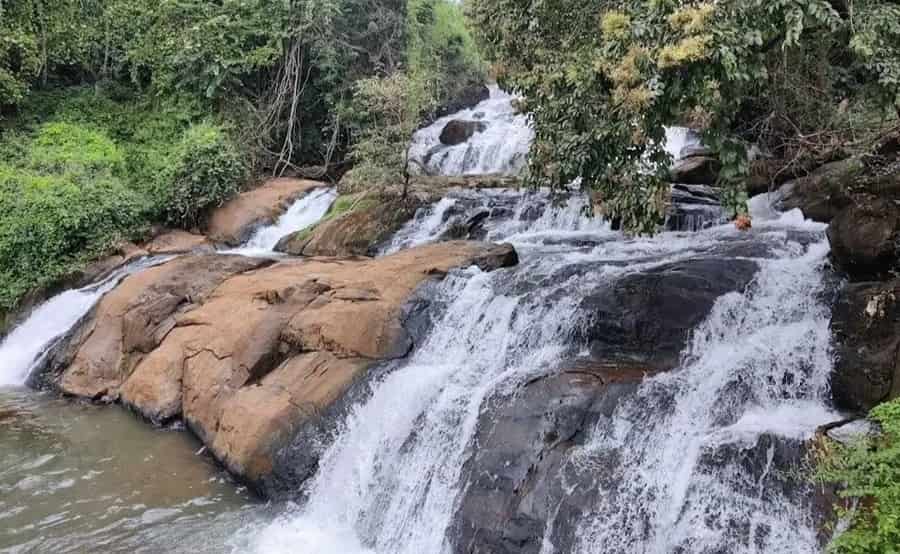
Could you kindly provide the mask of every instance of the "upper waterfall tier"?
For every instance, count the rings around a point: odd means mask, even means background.
[[[455,176],[500,174],[505,175],[517,175],[525,165],[534,134],[527,116],[517,113],[514,106],[514,97],[501,90],[495,85],[489,85],[490,97],[473,108],[461,111],[439,119],[415,134],[410,148],[409,155],[413,172],[429,175]],[[444,145],[440,138],[444,128],[452,121],[477,122],[479,130],[463,142],[453,145]]]

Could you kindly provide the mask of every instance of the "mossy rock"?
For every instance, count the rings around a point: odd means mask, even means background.
[[[297,256],[371,256],[375,254],[379,246],[387,240],[408,221],[413,218],[417,210],[429,201],[420,195],[411,195],[405,198],[396,193],[368,194],[345,195],[338,198],[323,220],[314,227],[297,232],[282,239],[276,247],[276,251]]]

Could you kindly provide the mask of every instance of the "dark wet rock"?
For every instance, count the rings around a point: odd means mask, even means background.
[[[642,272],[628,275],[586,296],[580,306],[589,315],[583,338],[590,344],[591,352],[595,359],[612,360],[627,360],[653,370],[667,370],[677,366],[680,355],[690,334],[708,315],[717,299],[728,292],[743,291],[752,280],[757,270],[756,262],[743,259],[711,257],[694,259],[668,264]]]
[[[840,408],[853,411],[867,411],[883,401],[900,396],[900,279],[885,283],[875,282],[849,284],[840,294],[834,307],[831,325],[834,338],[836,360],[832,376],[832,392],[835,404]]]
[[[703,185],[696,185],[674,184],[671,190],[671,201],[667,212],[664,226],[667,231],[697,231],[724,222],[724,211],[714,188]]]
[[[632,393],[644,374],[631,368],[575,364],[571,368],[537,378],[523,385],[514,395],[491,399],[481,415],[475,441],[477,447],[464,468],[462,479],[464,493],[449,533],[455,551],[476,554],[539,554],[548,523],[555,521],[557,528],[553,531],[552,541],[560,552],[570,551],[577,523],[593,499],[592,477],[566,463],[572,449],[585,441],[592,426],[603,416],[610,416],[621,399]]]
[[[442,117],[467,109],[472,109],[480,103],[490,98],[490,90],[484,83],[476,83],[462,88],[453,98],[437,109],[434,115],[434,119]],[[478,114],[475,114],[474,118],[479,119]],[[434,120],[433,119],[427,122],[429,123]],[[485,116],[481,114],[482,119]]]
[[[781,212],[799,208],[807,218],[827,224],[851,203],[850,188],[858,175],[862,170],[862,164],[859,159],[852,158],[826,164],[807,175],[785,183],[780,190],[781,198],[776,206]]]
[[[444,145],[451,146],[462,144],[477,133],[484,132],[487,128],[487,124],[479,121],[452,120],[446,124],[439,137],[440,142]]]
[[[832,221],[827,233],[832,250],[832,259],[837,268],[847,273],[852,280],[862,281],[887,277],[900,266],[900,209],[892,200],[863,198],[845,209]]]
[[[670,170],[669,180],[674,183],[705,185],[711,185],[717,182],[721,164],[717,158],[706,156],[695,156],[678,161]]]

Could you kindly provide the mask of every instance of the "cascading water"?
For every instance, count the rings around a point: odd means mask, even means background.
[[[68,290],[52,298],[40,306],[20,325],[15,328],[0,344],[0,386],[23,386],[32,370],[39,365],[54,343],[67,334],[75,324],[83,318],[103,296],[128,276],[144,269],[168,261],[166,257],[152,257],[141,259],[125,265],[100,281],[80,289]]]
[[[652,239],[628,239],[583,216],[581,199],[555,204],[550,196],[494,192],[483,194],[475,209],[499,212],[486,220],[483,237],[514,242],[522,260],[518,267],[487,275],[470,269],[447,278],[432,304],[448,306],[409,360],[396,363],[368,385],[371,394],[348,414],[305,492],[309,501],[265,528],[246,529],[235,538],[234,552],[250,550],[260,553],[434,553],[462,551],[452,535],[458,510],[471,485],[462,471],[479,448],[474,439],[496,399],[513,394],[524,383],[585,352],[578,330],[591,316],[581,304],[583,294],[631,275],[714,256],[736,245],[761,268],[749,288],[720,298],[685,350],[681,367],[647,380],[609,416],[598,421],[586,442],[571,452],[565,466],[594,476],[595,499],[575,521],[547,523],[542,552],[816,552],[816,529],[804,503],[783,492],[784,484],[773,477],[791,469],[772,451],[784,443],[808,438],[817,426],[835,418],[824,401],[830,367],[827,311],[820,303],[823,262],[828,249],[822,228],[792,213],[757,226],[750,238],[727,225],[696,233],[666,233]],[[396,237],[394,249],[436,239],[447,230],[447,215],[469,197],[463,193],[444,202]],[[767,439],[762,477],[748,469],[744,453]],[[561,527],[577,527],[577,540],[559,548]]]
[[[822,239],[806,249],[790,243],[777,259],[760,261],[762,267],[748,291],[721,297],[707,321],[696,332],[680,369],[645,381],[635,396],[597,424],[587,445],[574,455],[572,463],[594,470],[598,497],[579,529],[578,553],[650,552],[779,552],[814,553],[820,550],[815,527],[806,509],[785,493],[774,473],[786,468],[766,468],[757,476],[742,466],[741,454],[763,447],[770,466],[776,445],[769,438],[803,440],[811,438],[817,427],[840,417],[827,409],[826,396],[831,366],[829,314],[819,297],[823,289],[822,270],[829,247]],[[603,461],[617,459],[615,474],[604,473]]]
[[[68,290],[50,299],[36,309],[0,343],[0,386],[21,386],[35,367],[39,366],[43,358],[54,343],[69,332],[93,307],[107,293],[126,277],[142,270],[168,261],[172,257],[148,257],[125,265],[98,282],[79,289]],[[274,224],[262,227],[241,247],[226,253],[251,256],[271,255],[278,241],[285,236],[313,225],[322,219],[337,196],[335,188],[322,188],[313,191],[298,200]]]
[[[278,242],[286,236],[305,229],[319,222],[326,214],[337,197],[337,191],[333,188],[320,188],[310,192],[292,204],[284,214],[274,223],[260,228],[254,234],[244,245],[237,249],[228,252],[248,256],[262,256],[271,255]]]
[[[498,174],[515,176],[524,167],[534,134],[528,122],[528,116],[517,113],[514,107],[514,98],[494,85],[489,85],[490,97],[473,108],[441,118],[415,134],[409,152],[409,157],[413,171],[429,175],[457,176]],[[482,123],[484,127],[465,142],[455,145],[443,145],[439,138],[445,126],[452,120],[459,120]]]

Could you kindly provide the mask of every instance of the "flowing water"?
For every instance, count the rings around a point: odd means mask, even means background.
[[[27,379],[52,349],[104,296],[126,277],[149,267],[167,262],[172,257],[150,257],[131,262],[94,284],[60,293],[38,307],[0,343],[0,553],[166,552],[222,553],[231,539],[231,530],[257,518],[268,518],[266,509],[216,465],[191,435],[179,429],[157,430],[125,411],[76,403],[24,388]],[[295,202],[275,224],[260,228],[244,246],[229,253],[253,256],[270,255],[279,238],[317,223],[325,214],[337,196],[334,189],[317,189]]]
[[[68,290],[50,299],[41,305],[20,325],[15,328],[0,344],[0,387],[23,385],[34,368],[39,365],[54,343],[62,337],[95,306],[100,299],[126,277],[143,269],[167,261],[166,257],[153,257],[142,259],[126,264],[98,282],[79,289]]]
[[[337,197],[337,191],[333,188],[319,188],[308,193],[295,202],[274,224],[262,227],[256,231],[250,239],[238,249],[227,251],[230,253],[248,256],[267,256],[272,254],[278,242],[283,238],[289,235],[306,229],[319,222],[326,214]]]
[[[370,384],[370,397],[349,414],[307,491],[310,500],[266,527],[243,530],[235,552],[249,550],[264,553],[435,553],[455,551],[448,532],[466,487],[460,471],[475,451],[473,442],[480,419],[490,401],[585,349],[574,337],[590,315],[580,311],[581,292],[671,263],[707,257],[744,237],[728,225],[697,233],[667,233],[652,239],[627,239],[582,216],[578,199],[554,207],[548,197],[495,193],[514,197],[512,215],[487,225],[487,238],[514,242],[523,260],[518,267],[489,274],[473,271],[458,273],[440,287],[436,303],[447,307],[415,354]],[[824,261],[828,250],[823,226],[809,223],[795,213],[759,223],[749,242],[767,247],[750,288],[721,297],[686,349],[680,368],[648,380],[612,416],[597,423],[588,442],[573,452],[568,463],[609,478],[594,481],[599,499],[581,518],[575,552],[818,552],[814,523],[805,506],[783,492],[779,483],[754,475],[729,448],[742,452],[766,437],[789,441],[809,438],[817,426],[836,418],[825,402],[830,366],[828,314],[821,300]],[[401,231],[393,246],[419,244],[440,231],[432,217],[466,198],[462,192],[455,202],[445,202],[414,224],[424,231]],[[546,208],[537,218],[523,217],[525,209],[543,201]],[[554,552],[552,524],[546,529],[545,553]],[[728,530],[736,521],[748,527],[739,533]],[[797,468],[778,467],[769,459],[771,473]],[[609,474],[610,459],[617,458],[616,471]]]
[[[490,85],[490,98],[471,108],[439,119],[414,135],[409,154],[413,171],[428,175],[456,176],[497,174],[504,175],[516,175],[524,167],[534,134],[528,122],[528,117],[516,112],[513,103],[513,97],[494,85]],[[483,123],[484,130],[476,133],[467,141],[457,145],[448,146],[441,143],[439,137],[446,124],[453,120],[459,120]]]
[[[514,243],[522,261],[518,266],[486,274],[474,268],[456,271],[427,289],[429,325],[409,357],[374,370],[359,400],[340,421],[312,479],[297,491],[298,504],[260,506],[226,477],[185,433],[150,428],[126,412],[73,403],[13,387],[0,391],[0,552],[71,552],[94,551],[343,554],[435,554],[464,551],[453,534],[463,501],[476,485],[465,472],[480,449],[476,437],[505,399],[516,398],[523,385],[591,353],[585,333],[596,321],[585,299],[633,276],[669,271],[707,260],[752,260],[757,272],[746,289],[723,294],[693,334],[672,371],[646,377],[610,411],[591,421],[585,437],[567,452],[557,480],[581,501],[577,518],[550,517],[542,529],[541,553],[820,552],[807,490],[786,484],[785,475],[799,469],[791,455],[818,426],[835,418],[826,401],[830,367],[824,227],[804,220],[801,213],[777,214],[764,199],[754,201],[754,230],[749,234],[718,224],[719,212],[704,208],[673,228],[701,230],[667,232],[653,238],[627,238],[587,215],[587,201],[582,195],[460,190],[426,209],[384,246],[383,253],[458,236]],[[517,173],[532,136],[526,119],[513,113],[511,98],[495,88],[487,102],[451,117],[484,121],[488,127],[466,144],[448,148],[435,143],[441,121],[417,134],[412,154],[429,173]],[[108,290],[104,285],[91,289],[91,304],[66,299],[82,308],[38,310],[0,349],[0,361],[19,360],[7,379],[20,385],[41,348],[26,345],[59,337]],[[260,230],[241,251],[252,256],[271,249],[281,236],[317,220],[333,201],[332,191],[321,191],[269,229]],[[668,147],[676,154],[695,139],[670,130]],[[571,474],[581,475],[577,484],[564,483]],[[63,310],[73,316],[51,324]]]

